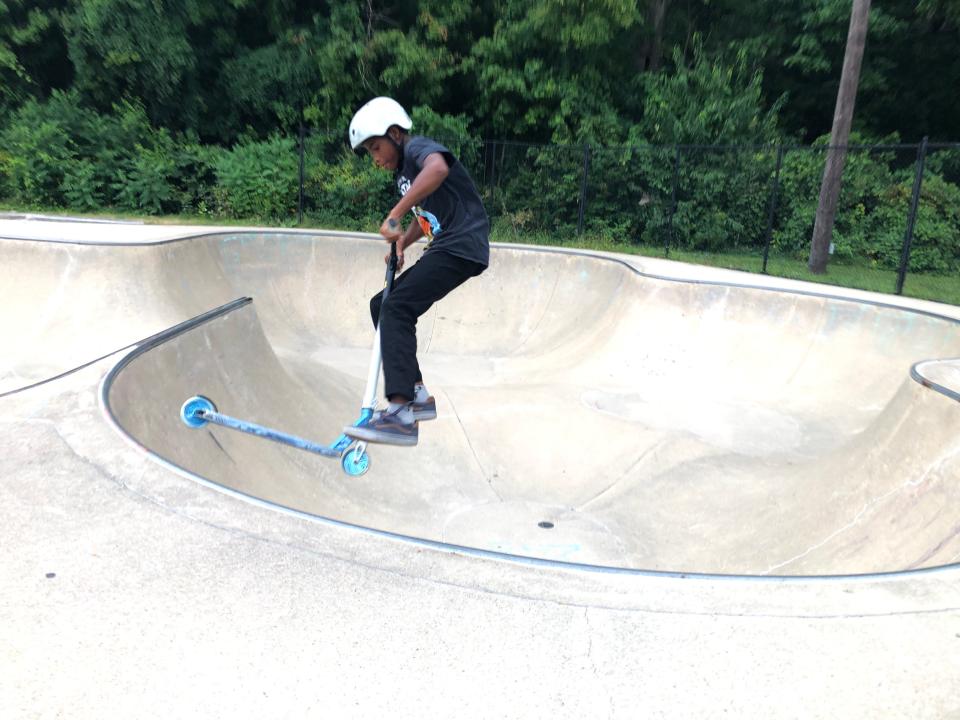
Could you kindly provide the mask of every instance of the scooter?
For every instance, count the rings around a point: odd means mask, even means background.
[[[186,400],[181,407],[180,416],[183,422],[191,428],[200,428],[209,423],[268,439],[329,458],[339,458],[343,469],[349,476],[362,476],[369,469],[370,461],[366,441],[358,441],[344,434],[328,445],[322,445],[300,437],[220,413],[213,401],[202,395],[196,395]],[[370,421],[374,414],[381,364],[380,331],[378,322],[371,353],[366,386],[358,419],[352,424],[358,428]],[[398,261],[395,243],[391,243],[390,257],[387,264],[383,297],[385,302],[392,289],[396,273]]]

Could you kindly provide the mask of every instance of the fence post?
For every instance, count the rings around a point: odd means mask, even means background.
[[[299,158],[299,183],[298,206],[298,225],[302,224],[303,218],[304,190],[304,157],[305,131],[302,115],[299,124],[299,146],[298,150]]]
[[[591,153],[591,149],[589,144],[585,144],[583,156],[583,172],[580,195],[577,234],[579,236],[583,234],[584,218],[587,198],[588,176]]]
[[[490,198],[490,207],[488,211],[489,218],[492,225],[495,215],[495,203],[497,179],[496,153],[497,149],[497,141],[490,141],[491,146],[490,155],[490,174],[489,178]]]
[[[766,236],[763,258],[762,273],[767,275],[767,269],[769,253],[772,241],[772,234],[779,190],[779,177],[782,165],[784,154],[784,148],[782,144],[778,146],[775,170],[771,185],[770,201],[769,203]]]
[[[671,204],[668,217],[668,229],[665,247],[665,257],[669,257],[670,246],[673,236],[673,217],[676,209],[681,157],[681,147],[679,144],[675,146],[675,158],[672,185]]]
[[[925,136],[918,148],[915,175],[910,206],[905,233],[900,266],[897,279],[896,295],[902,294],[909,261],[915,223],[918,208],[928,142],[929,137]]]
[[[488,187],[489,183],[488,179],[490,167],[489,152],[489,141],[485,140],[482,140],[483,150],[483,187]]]

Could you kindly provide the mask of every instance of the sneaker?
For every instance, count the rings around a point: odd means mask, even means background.
[[[419,421],[429,421],[437,418],[437,412],[435,398],[429,395],[426,400],[422,402],[414,400],[410,404],[414,420]],[[374,413],[371,419],[368,423],[378,419],[388,411],[385,409],[377,409]]]
[[[408,424],[401,422],[396,412],[390,413],[382,411],[373,416],[367,423],[359,426],[349,426],[344,428],[344,434],[353,438],[369,442],[407,446],[415,446],[418,441],[418,424],[416,420]]]
[[[424,402],[413,401],[411,405],[415,421],[426,421],[436,419],[437,414],[435,398],[429,395]]]

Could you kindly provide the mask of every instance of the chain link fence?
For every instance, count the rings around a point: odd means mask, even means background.
[[[537,145],[513,142],[441,138],[472,174],[492,219],[494,239],[601,247],[784,276],[811,279],[806,269],[827,146],[729,146],[695,145],[618,147],[590,145]],[[836,214],[827,275],[813,278],[825,282],[960,304],[960,145],[924,142],[917,144],[847,146],[844,176]],[[347,150],[341,133],[302,132],[299,144],[300,162],[298,222],[372,227],[396,201],[390,176]]]

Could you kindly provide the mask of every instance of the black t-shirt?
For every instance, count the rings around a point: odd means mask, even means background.
[[[396,184],[401,196],[405,195],[422,168],[427,155],[440,152],[448,163],[449,173],[441,185],[413,209],[428,242],[426,252],[438,250],[487,266],[489,262],[489,221],[478,192],[468,172],[448,149],[431,139],[419,135],[410,138],[404,148],[403,164],[396,174]]]

